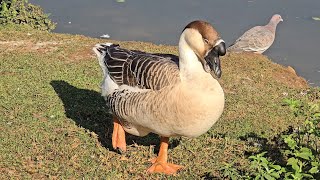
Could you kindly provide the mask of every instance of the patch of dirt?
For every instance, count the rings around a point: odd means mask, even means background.
[[[277,69],[273,74],[273,78],[277,81],[287,85],[288,87],[303,88],[307,88],[308,86],[308,85],[307,81],[303,78],[297,75],[295,71],[292,67],[288,66],[290,67],[285,67]]]
[[[0,175],[1,175],[0,177],[4,177],[7,176],[7,177],[20,179],[21,177],[16,169],[12,167],[13,168],[0,168]]]
[[[63,44],[63,42],[49,41],[38,42],[24,41],[0,41],[0,50],[3,51],[15,51],[19,50],[21,52],[48,52],[57,50],[59,45]]]
[[[70,62],[74,62],[88,59],[96,58],[96,56],[93,51],[92,48],[95,45],[84,45],[82,46],[77,48],[77,51],[70,53],[67,55],[68,59]]]

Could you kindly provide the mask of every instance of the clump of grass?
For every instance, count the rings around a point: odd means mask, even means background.
[[[54,29],[57,23],[53,23],[49,18],[49,14],[45,14],[40,6],[34,5],[30,3],[28,3],[28,0],[1,0],[0,3],[0,24],[5,25],[13,25],[11,24],[19,25],[23,25],[31,27],[35,29],[46,31],[49,31]]]
[[[320,154],[319,144],[320,134],[320,108],[319,95],[318,98],[318,102],[304,102],[300,100],[288,99],[284,99],[284,105],[289,106],[295,116],[302,116],[305,120],[303,124],[297,128],[292,128],[288,131],[283,133],[272,140],[277,141],[278,150],[280,154],[277,154],[276,158],[272,157],[273,151],[266,151],[249,156],[248,158],[250,162],[250,168],[243,172],[240,171],[232,166],[234,164],[227,163],[220,169],[223,177],[233,179],[308,179],[320,179]],[[320,90],[316,90],[316,94],[320,94]]]

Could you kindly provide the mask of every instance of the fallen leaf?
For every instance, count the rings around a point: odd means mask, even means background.
[[[320,21],[320,17],[312,17],[313,20]]]

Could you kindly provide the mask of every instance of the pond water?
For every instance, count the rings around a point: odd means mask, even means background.
[[[197,1],[191,0],[161,0],[156,1],[146,0],[130,0],[120,3],[115,0],[67,0],[29,0],[29,2],[40,5],[47,13],[51,13],[50,18],[58,24],[54,32],[62,33],[81,34],[93,37],[98,37],[104,34],[110,35],[111,39],[120,40],[145,41],[151,42],[157,44],[164,44],[177,45],[180,33],[187,23],[197,19],[202,19],[208,21],[213,24],[227,44],[230,44],[247,30],[256,25],[263,25],[267,23],[273,14],[278,13],[285,20],[278,25],[276,39],[273,45],[265,54],[271,58],[274,62],[288,66],[292,66],[297,72],[300,75],[307,79],[312,86],[320,86],[320,50],[319,46],[320,38],[320,21],[313,20],[313,17],[320,17],[320,0],[236,0],[201,0]]]

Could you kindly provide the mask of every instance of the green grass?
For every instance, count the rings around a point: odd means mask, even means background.
[[[168,176],[160,174],[147,175],[146,170],[150,165],[149,159],[156,156],[159,146],[159,139],[157,135],[150,135],[142,137],[127,136],[128,149],[126,153],[120,154],[111,149],[112,123],[99,89],[102,73],[95,57],[91,49],[95,44],[106,40],[89,38],[82,36],[68,35],[40,32],[29,29],[14,29],[0,28],[0,165],[0,179],[6,179],[10,177],[25,179],[38,178],[57,178],[61,179],[78,178],[95,178],[99,179],[122,178],[152,179],[156,178],[181,179],[192,179],[220,177],[219,169],[224,162],[236,162],[236,165],[244,169],[248,164],[246,152],[259,151],[258,147],[252,146],[248,141],[248,137],[271,140],[271,138],[284,131],[291,125],[298,125],[303,120],[293,116],[289,108],[282,105],[282,99],[288,97],[301,97],[300,92],[309,88],[303,79],[289,72],[283,67],[272,62],[264,56],[248,54],[230,54],[222,59],[223,76],[220,81],[226,93],[226,107],[222,117],[212,128],[209,132],[195,139],[179,138],[172,138],[169,153],[169,161],[185,166],[184,170],[180,172],[175,176]],[[172,46],[157,46],[149,43],[135,42],[116,42],[127,48],[153,52],[173,53],[177,55],[177,48]]]

